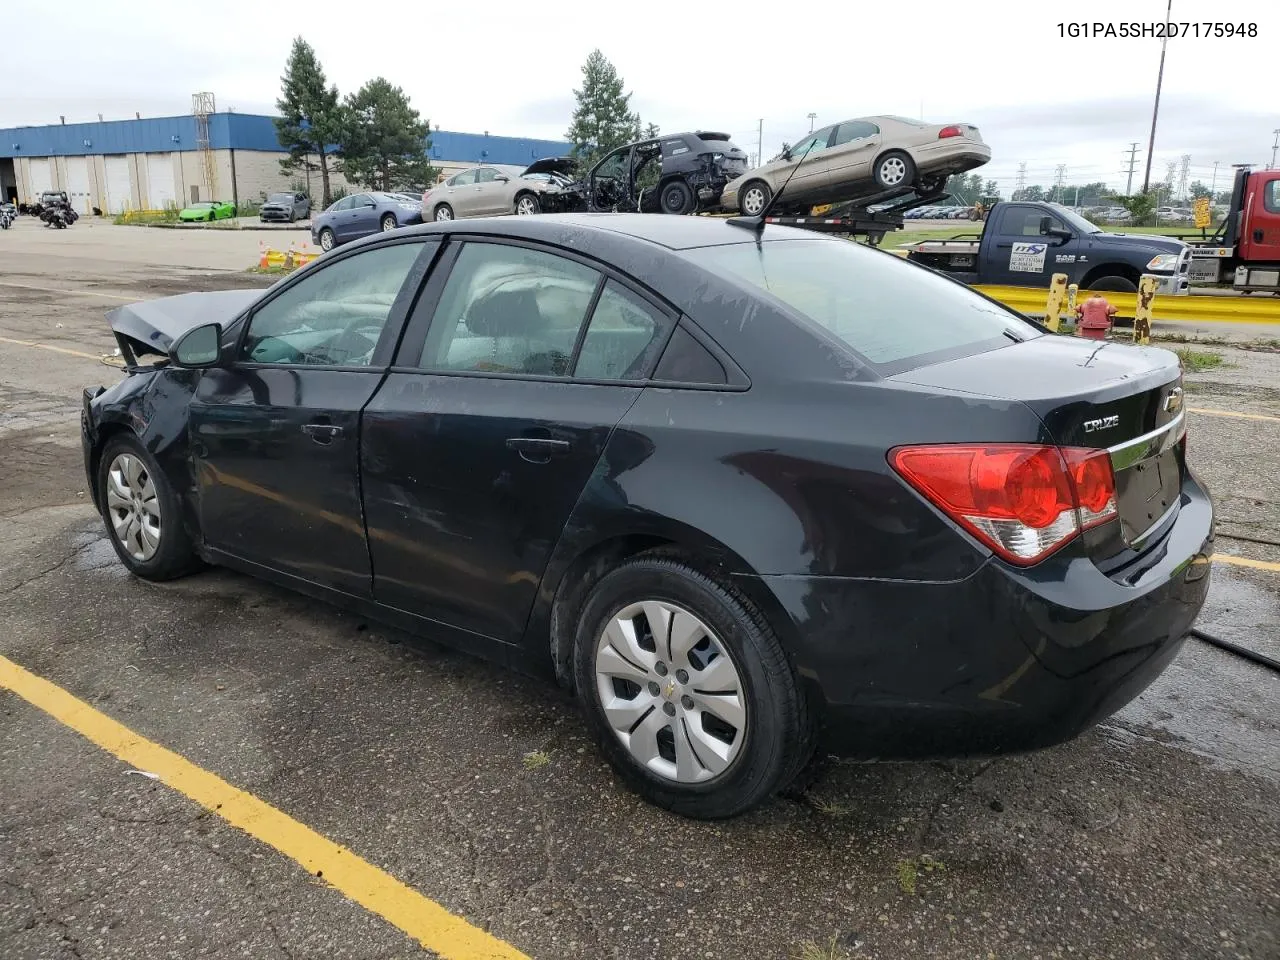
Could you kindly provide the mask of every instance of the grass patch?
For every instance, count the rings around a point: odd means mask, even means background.
[[[833,935],[828,940],[821,943],[811,940],[802,941],[790,955],[790,960],[845,960],[846,954],[839,947],[837,937]]]
[[[254,274],[265,275],[279,275],[288,274],[294,272],[298,267],[287,267],[282,264],[278,264],[264,268],[257,266],[250,267],[246,272]]]
[[[850,806],[834,801],[830,801],[822,797],[810,794],[808,800],[812,808],[821,815],[836,818],[848,816],[851,812]]]
[[[927,854],[923,854],[916,858],[900,860],[897,866],[897,878],[900,889],[905,893],[912,896],[916,895],[918,882],[922,874],[946,872],[946,864]]]
[[[540,750],[535,750],[524,754],[522,757],[522,762],[525,769],[530,771],[539,769],[550,763],[550,753]]]
[[[166,223],[177,222],[179,211],[175,205],[163,209],[151,210],[128,210],[116,215],[113,219],[113,223],[117,225],[131,225],[155,223]]]
[[[1192,372],[1199,372],[1217,367],[1223,364],[1224,359],[1221,354],[1209,351],[1195,350],[1188,347],[1183,347],[1176,350],[1185,370]]]

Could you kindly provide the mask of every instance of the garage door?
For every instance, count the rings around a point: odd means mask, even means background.
[[[107,212],[111,214],[121,213],[130,207],[131,189],[131,180],[130,165],[127,157],[123,155],[105,156],[105,171]]]
[[[67,175],[68,179],[67,188],[69,199],[74,209],[83,214],[87,215],[90,211],[90,190],[87,157],[66,157],[66,163]]]
[[[29,164],[30,188],[31,199],[35,201],[39,199],[41,193],[53,189],[51,166],[48,158],[30,159]]]
[[[177,202],[174,184],[172,153],[147,154],[147,168],[149,187],[149,209],[162,209]]]

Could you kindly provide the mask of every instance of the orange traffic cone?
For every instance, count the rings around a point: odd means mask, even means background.
[[[259,268],[266,271],[269,267],[268,254],[265,245],[265,241],[260,241],[260,253]]]

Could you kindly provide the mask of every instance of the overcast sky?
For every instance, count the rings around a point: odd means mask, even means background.
[[[679,19],[648,2],[545,6],[504,0],[439,5],[385,0],[374,5],[322,2],[283,6],[237,0],[200,4],[170,0],[3,0],[9,32],[0,57],[0,127],[91,120],[189,113],[191,92],[213,90],[219,109],[272,113],[291,39],[299,32],[315,47],[329,78],[344,95],[378,74],[403,87],[422,116],[446,130],[562,139],[568,125],[582,62],[597,45],[616,65],[644,122],[656,122],[666,132],[695,128],[727,130],[751,155],[757,151],[757,123],[762,117],[764,156],[806,134],[813,111],[818,125],[877,112],[976,123],[994,151],[986,172],[1007,192],[1025,161],[1028,183],[1052,183],[1059,163],[1069,184],[1101,180],[1123,190],[1128,145],[1140,142],[1135,187],[1141,180],[1161,43],[1153,39],[1060,38],[1058,22],[1162,21],[1166,0],[1078,0],[1050,3],[979,0],[946,4],[800,1],[789,4],[746,2],[685,8]],[[1163,179],[1167,163],[1190,153],[1191,179],[1209,179],[1218,160],[1220,189],[1235,162],[1267,163],[1280,117],[1276,78],[1280,53],[1280,4],[1273,0],[1231,0],[1218,4],[1173,0],[1173,21],[1229,16],[1233,23],[1257,23],[1254,39],[1176,39],[1169,43],[1151,179]]]

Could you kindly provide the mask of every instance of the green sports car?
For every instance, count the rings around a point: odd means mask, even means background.
[[[200,221],[211,221],[219,219],[234,218],[236,214],[236,207],[234,203],[228,202],[197,202],[179,211],[178,219],[183,222]]]

